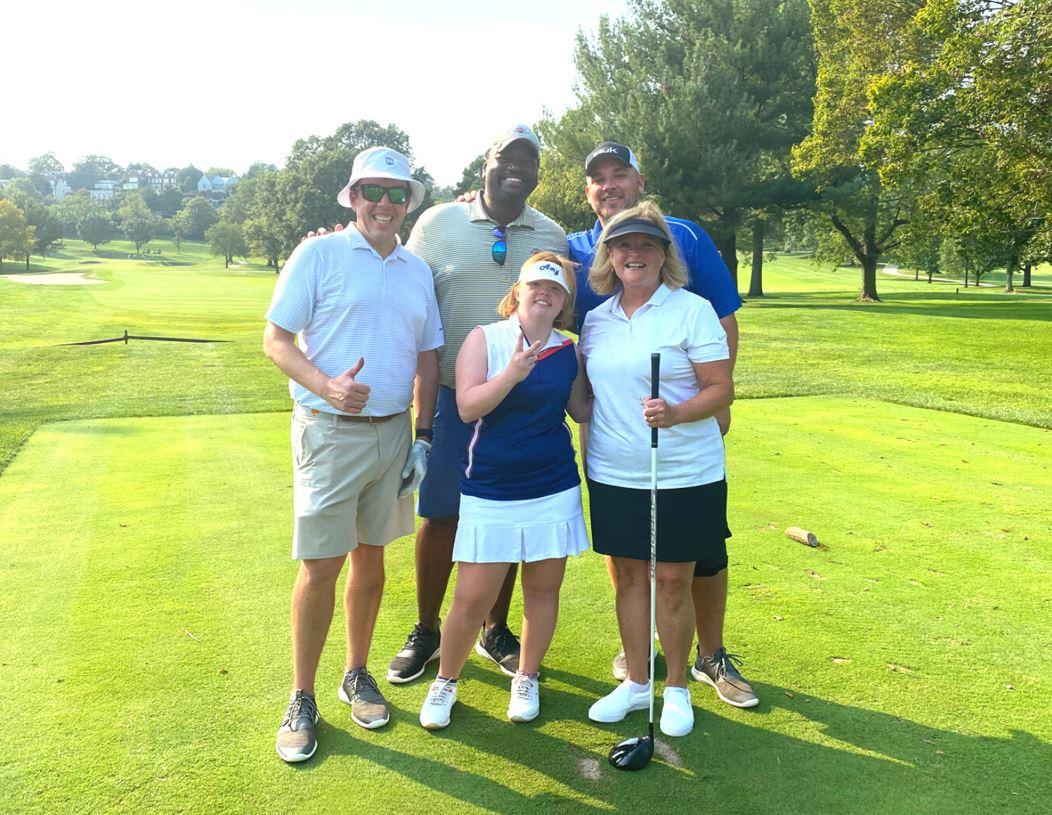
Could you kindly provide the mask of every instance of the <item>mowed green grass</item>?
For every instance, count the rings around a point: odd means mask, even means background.
[[[0,471],[41,422],[71,418],[278,411],[288,406],[280,375],[260,352],[261,329],[276,275],[258,263],[243,263],[228,270],[200,244],[184,243],[180,253],[164,242],[156,243],[163,255],[129,260],[131,245],[119,242],[104,245],[97,254],[80,241],[68,241],[65,251],[33,268],[42,271],[82,272],[108,282],[103,286],[35,286],[0,279],[0,305],[8,328],[0,342],[0,379],[5,399],[0,408]],[[884,302],[875,305],[852,302],[859,271],[818,265],[797,256],[766,264],[766,297],[750,300],[739,314],[742,336],[737,378],[738,395],[745,398],[825,393],[846,393],[1052,428],[1052,297],[1033,292],[1005,295],[992,288],[955,293],[955,285],[882,277],[879,282]],[[136,341],[91,347],[63,347],[64,343],[121,336],[126,329],[130,334],[218,339],[228,342],[200,345]],[[22,268],[7,262],[4,274]]]
[[[288,557],[290,494],[285,416],[277,414],[103,420],[51,423],[40,430],[0,480],[0,520],[8,533],[0,574],[5,648],[0,713],[9,724],[0,766],[0,812],[320,812],[343,801],[377,811],[640,811],[768,812],[997,812],[1009,794],[1016,811],[1036,811],[1048,795],[1052,634],[1049,624],[1052,477],[1048,431],[978,419],[854,399],[813,397],[742,402],[737,408],[738,434],[730,443],[733,524],[729,642],[744,653],[763,703],[754,711],[731,710],[695,683],[696,731],[689,739],[661,739],[662,756],[642,775],[617,773],[603,759],[612,743],[645,729],[643,712],[608,727],[586,721],[587,705],[610,687],[609,662],[618,645],[611,596],[600,558],[589,554],[570,562],[557,638],[545,665],[540,720],[521,727],[506,722],[507,679],[472,657],[451,728],[431,735],[415,721],[426,683],[384,688],[395,708],[392,724],[377,733],[358,729],[334,694],[342,667],[340,613],[320,670],[321,748],[313,762],[289,769],[273,755],[273,738],[288,688],[287,602],[295,567]],[[380,673],[414,619],[412,545],[407,538],[389,549],[387,591],[374,643],[373,669]],[[814,530],[828,549],[811,550],[783,537],[791,523]]]
[[[732,494],[730,648],[743,652],[763,703],[754,711],[734,711],[695,685],[697,728],[643,774],[617,775],[602,759],[613,742],[644,729],[642,713],[615,727],[587,723],[586,707],[610,687],[609,660],[618,647],[612,600],[602,564],[590,554],[571,562],[563,598],[561,625],[545,668],[543,717],[522,728],[504,721],[507,681],[472,657],[453,729],[428,735],[415,723],[424,685],[392,688],[393,725],[371,734],[356,727],[334,695],[343,660],[339,614],[321,668],[322,749],[308,765],[288,769],[273,754],[273,738],[288,689],[288,597],[296,567],[288,558],[291,506],[285,381],[261,355],[259,339],[274,273],[252,263],[228,270],[194,244],[149,260],[128,260],[128,247],[110,244],[100,256],[74,241],[48,271],[89,271],[107,286],[45,288],[0,280],[0,304],[9,326],[0,346],[0,516],[6,545],[0,563],[0,675],[11,690],[0,702],[7,728],[0,751],[0,812],[233,812],[322,811],[357,805],[401,811],[586,811],[657,810],[913,812],[1040,811],[1049,797],[1052,557],[1050,447],[1049,298],[1038,293],[1010,294],[881,277],[882,304],[856,305],[857,270],[831,270],[794,257],[767,264],[766,297],[744,307],[734,427],[728,441]],[[374,645],[372,669],[379,674],[415,618],[411,542],[390,549],[388,589]],[[138,342],[74,349],[58,343],[120,335],[132,333],[231,340],[207,346]],[[783,537],[789,524],[812,528],[829,549],[812,551]]]

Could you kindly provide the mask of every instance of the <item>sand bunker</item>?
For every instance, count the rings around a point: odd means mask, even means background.
[[[38,285],[84,285],[103,284],[107,281],[87,277],[84,273],[42,273],[35,274],[0,275],[0,279],[11,280],[11,281]]]

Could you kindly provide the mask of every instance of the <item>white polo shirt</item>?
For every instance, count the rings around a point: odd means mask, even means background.
[[[411,407],[418,353],[442,346],[443,335],[431,270],[426,263],[400,244],[384,259],[353,226],[343,231],[301,242],[282,268],[266,319],[285,330],[298,334],[300,347],[315,366],[330,377],[343,373],[364,356],[365,364],[355,379],[370,385],[371,391],[362,416],[382,416],[400,413]],[[291,398],[304,407],[331,413],[341,413],[323,399],[290,379]]]
[[[650,396],[651,352],[661,353],[659,396],[674,405],[695,397],[700,390],[692,364],[730,359],[726,335],[710,303],[685,289],[671,290],[662,283],[646,304],[627,317],[621,307],[619,294],[605,301],[587,314],[579,344],[595,400],[587,447],[588,476],[602,484],[637,489],[650,489],[650,429],[643,420],[641,400]],[[725,476],[724,444],[715,418],[710,418],[659,430],[658,485],[660,489],[691,487],[721,481]]]

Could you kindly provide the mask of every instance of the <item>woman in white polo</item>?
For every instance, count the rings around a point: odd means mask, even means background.
[[[628,712],[648,707],[650,507],[650,427],[662,428],[658,457],[657,626],[668,669],[659,728],[667,735],[682,736],[693,728],[693,713],[686,684],[686,672],[694,625],[691,591],[695,562],[725,559],[728,535],[723,441],[714,414],[733,401],[733,384],[726,336],[709,302],[684,288],[688,276],[659,207],[646,201],[617,215],[606,224],[588,280],[595,293],[615,295],[588,313],[581,335],[581,351],[595,400],[586,453],[593,549],[611,557],[616,574],[616,611],[628,668],[629,678],[590,708],[588,717],[599,722],[619,722]],[[661,353],[659,399],[650,399],[650,354]]]
[[[522,267],[519,278],[497,309],[506,320],[474,328],[463,344],[456,361],[457,405],[462,420],[473,424],[460,480],[460,513],[453,554],[458,567],[454,600],[444,623],[438,674],[421,708],[420,723],[431,730],[447,726],[457,693],[457,681],[485,616],[497,597],[511,564],[521,562],[524,615],[520,668],[513,678],[507,714],[512,721],[530,721],[539,714],[538,670],[554,633],[558,611],[558,599],[567,557],[584,551],[589,546],[581,506],[580,478],[566,416],[567,409],[576,421],[587,421],[590,406],[576,345],[554,327],[572,324],[576,273],[572,262],[549,251],[532,255]]]

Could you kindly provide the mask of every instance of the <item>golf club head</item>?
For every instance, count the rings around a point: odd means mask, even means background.
[[[649,763],[654,753],[655,746],[653,736],[647,736],[630,738],[619,743],[609,752],[609,762],[617,769],[633,771],[640,770]]]

